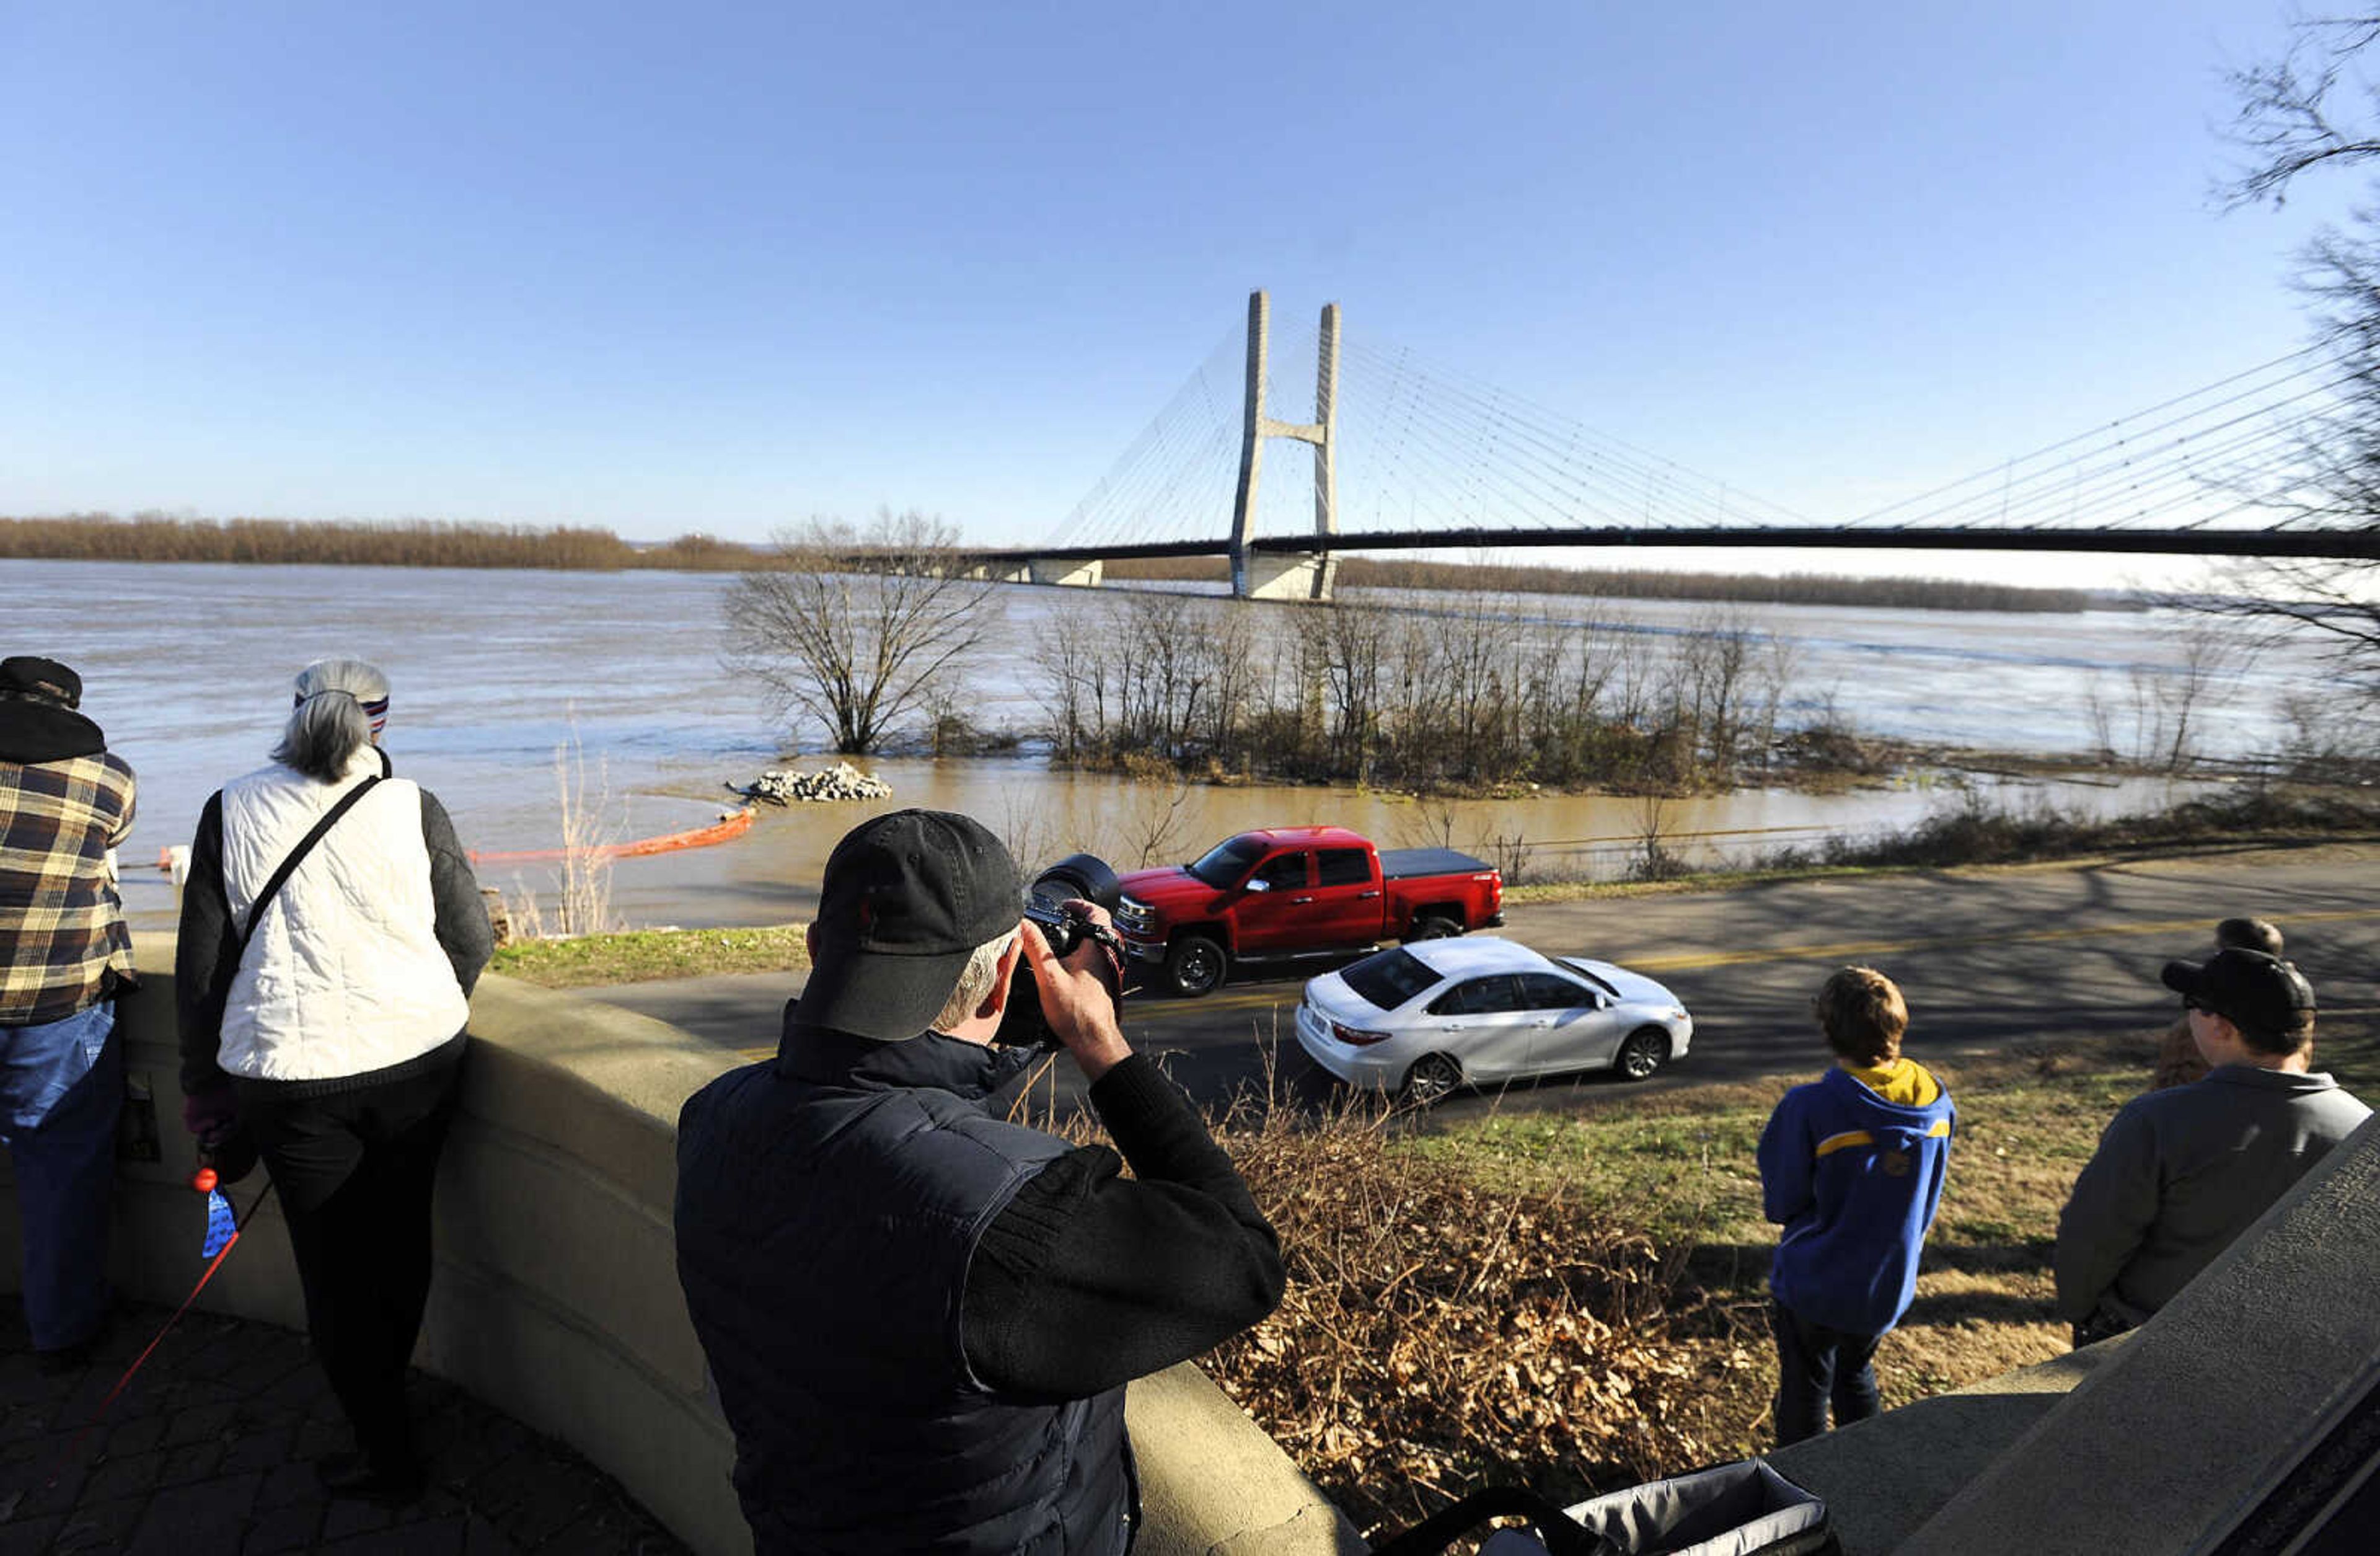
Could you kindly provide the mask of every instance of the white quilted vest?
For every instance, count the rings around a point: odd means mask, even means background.
[[[219,1063],[230,1074],[270,1081],[343,1077],[399,1064],[445,1043],[465,1027],[468,1004],[435,937],[429,854],[422,835],[419,789],[409,781],[383,780],[325,833],[269,904],[230,986],[221,1030]],[[359,749],[338,784],[321,784],[278,762],[235,781],[223,789],[224,880],[235,927],[247,924],[254,897],[325,811],[381,767],[376,748]]]

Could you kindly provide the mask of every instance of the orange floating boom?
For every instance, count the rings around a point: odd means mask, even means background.
[[[725,814],[710,825],[626,843],[600,845],[589,851],[594,858],[605,860],[649,856],[715,845],[737,838],[749,830],[755,819],[755,811],[749,806]],[[565,858],[570,851],[556,848],[504,851],[469,851],[469,857],[475,865],[485,862],[522,862]]]

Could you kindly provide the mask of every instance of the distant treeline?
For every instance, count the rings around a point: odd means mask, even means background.
[[[607,529],[411,521],[390,523],[236,518],[221,520],[139,516],[127,520],[102,514],[47,518],[0,518],[0,557],[75,560],[598,570],[641,568],[736,571],[751,568],[764,557],[748,547],[700,533],[685,534],[663,545],[636,547]]]
[[[1752,603],[1833,604],[1865,607],[2016,612],[2078,612],[2093,608],[2094,597],[2082,590],[2034,588],[1945,578],[1868,577],[1817,574],[1758,575],[1462,564],[1350,556],[1342,559],[1338,577],[1342,587],[1484,591]],[[1220,580],[1227,577],[1227,565],[1220,558],[1185,558],[1110,562],[1105,576],[1118,579]]]
[[[749,571],[776,565],[777,553],[694,531],[660,544],[632,544],[609,529],[415,521],[391,523],[249,518],[214,519],[89,515],[0,519],[0,557],[111,561],[337,565],[587,570]],[[1338,577],[1345,587],[1978,611],[2080,612],[2094,605],[2088,592],[1937,578],[1882,578],[1799,573],[1779,576],[1461,564],[1344,557]],[[1228,570],[1220,557],[1111,562],[1104,572],[1118,580],[1223,580]]]

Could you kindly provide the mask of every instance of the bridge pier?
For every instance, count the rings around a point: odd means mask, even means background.
[[[1332,597],[1339,560],[1336,555],[1259,552],[1247,553],[1238,581],[1243,586],[1235,591],[1245,598],[1269,601],[1329,602]]]
[[[1087,560],[1033,558],[1026,565],[1024,580],[1038,584],[1069,587],[1097,587],[1103,579],[1104,561],[1096,558]]]
[[[1310,423],[1288,423],[1266,415],[1265,390],[1269,347],[1269,299],[1262,290],[1251,293],[1248,318],[1243,450],[1229,550],[1232,594],[1240,598],[1329,600],[1337,567],[1328,555],[1267,557],[1250,547],[1261,472],[1263,439],[1278,437],[1306,443],[1314,448],[1315,535],[1325,541],[1336,532],[1336,445],[1340,313],[1335,302],[1322,309],[1318,335],[1315,420]]]

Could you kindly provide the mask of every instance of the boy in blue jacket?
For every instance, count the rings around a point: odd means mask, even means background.
[[[1943,1191],[1955,1111],[1948,1092],[1928,1070],[1899,1053],[1909,1015],[1901,993],[1889,979],[1871,968],[1847,966],[1828,978],[1811,1007],[1837,1060],[1821,1080],[1789,1090],[1765,1128],[1757,1151],[1767,1219],[1784,1226],[1769,1278],[1779,1375],[1774,1419],[1779,1447],[1825,1431],[1829,1398],[1837,1427],[1877,1414],[1879,1395],[1871,1359],[1882,1337],[1897,1324],[1913,1298],[1921,1248]]]

